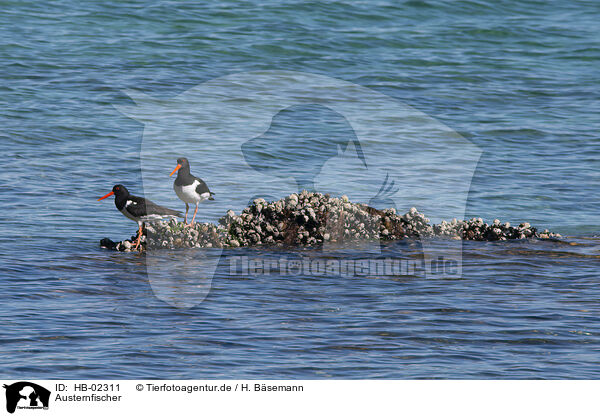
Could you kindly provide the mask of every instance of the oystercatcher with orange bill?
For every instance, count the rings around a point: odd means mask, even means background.
[[[98,201],[102,200],[110,196],[115,195],[115,205],[120,212],[126,217],[138,223],[139,228],[137,241],[134,248],[135,250],[139,247],[142,234],[142,227],[144,222],[155,221],[168,218],[183,216],[181,212],[157,205],[145,198],[131,195],[125,186],[118,184],[113,187],[111,192],[98,199]]]
[[[177,171],[177,177],[173,185],[176,194],[186,204],[185,221],[187,225],[187,216],[189,209],[189,204],[195,203],[196,207],[191,223],[187,226],[193,226],[199,203],[205,200],[215,200],[212,196],[214,193],[210,191],[205,182],[201,179],[192,175],[190,172],[190,166],[187,158],[179,158],[177,161],[177,165],[169,176],[171,176]]]

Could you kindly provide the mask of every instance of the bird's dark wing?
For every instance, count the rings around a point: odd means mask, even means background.
[[[181,212],[157,205],[151,201],[140,197],[132,196],[128,199],[132,202],[125,207],[128,212],[136,217],[143,217],[153,215],[178,216],[182,216]]]
[[[214,195],[214,193],[210,191],[207,185],[203,180],[199,178],[195,178],[199,183],[196,188],[196,192],[201,195],[205,193],[209,193],[210,195]],[[212,196],[211,198],[208,199],[212,199]]]
[[[133,196],[131,195],[127,198],[125,206],[125,210],[134,217],[138,218],[146,216],[146,202],[144,198]]]

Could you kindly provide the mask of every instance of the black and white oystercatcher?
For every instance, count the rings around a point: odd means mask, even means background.
[[[125,186],[118,184],[113,187],[111,192],[98,199],[98,201],[102,200],[112,195],[115,195],[115,205],[120,212],[126,217],[138,223],[139,228],[137,241],[134,248],[135,250],[139,247],[142,234],[142,226],[144,222],[154,221],[172,217],[182,217],[182,212],[160,206],[142,197],[131,195]]]
[[[173,185],[176,194],[186,204],[185,221],[187,225],[187,216],[189,209],[189,204],[195,203],[196,207],[192,220],[189,226],[193,226],[199,203],[205,200],[215,200],[212,196],[214,193],[210,191],[205,182],[201,179],[192,175],[190,172],[190,168],[189,161],[185,158],[179,158],[177,161],[177,165],[173,171],[169,176],[171,176],[176,172],[178,172],[177,177]]]

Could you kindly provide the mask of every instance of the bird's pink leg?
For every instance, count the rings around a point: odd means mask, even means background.
[[[189,205],[186,203],[185,221],[186,226],[187,224],[187,217],[189,209]]]
[[[135,246],[134,245],[133,249],[136,250],[139,248],[141,240],[142,232],[142,224],[139,224],[139,227],[137,240]]]
[[[198,203],[196,203],[196,206],[194,214],[191,222],[188,226],[191,227],[193,226],[196,214],[197,214],[198,208]]]

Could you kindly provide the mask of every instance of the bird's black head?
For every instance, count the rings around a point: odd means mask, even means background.
[[[181,172],[184,172],[184,175],[190,171],[189,161],[184,157],[182,157],[177,159],[177,165],[174,170],[173,170],[169,176],[172,176],[173,174],[181,169]]]
[[[116,200],[117,199],[121,198],[126,197],[129,195],[129,191],[123,185],[119,184],[113,186],[112,191],[102,197],[98,199],[98,201],[102,200],[110,196],[115,195]]]
[[[113,186],[112,191],[115,195],[117,197],[121,196],[125,196],[129,195],[129,192],[126,187],[120,184],[118,184]]]

